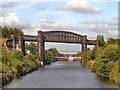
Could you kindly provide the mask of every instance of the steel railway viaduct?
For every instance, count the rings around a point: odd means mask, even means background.
[[[40,60],[42,65],[44,66],[44,50],[45,42],[56,42],[65,43],[69,43],[82,44],[82,54],[86,49],[88,44],[89,45],[93,45],[97,46],[95,45],[100,45],[99,41],[97,40],[88,40],[86,35],[83,36],[76,33],[65,31],[38,31],[38,35],[36,36],[28,35],[24,35],[18,34],[18,38],[16,38],[13,36],[10,37],[8,41],[11,41],[12,45],[12,50],[15,50],[18,46],[18,49],[24,52],[25,54],[25,41],[32,41],[37,42],[37,47],[38,45],[37,49],[39,57],[39,61]]]

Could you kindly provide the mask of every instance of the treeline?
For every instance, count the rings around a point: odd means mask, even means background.
[[[108,78],[113,81],[119,84],[120,84],[120,56],[119,58],[120,54],[119,53],[120,49],[119,47],[120,39],[117,39],[109,38],[106,43],[104,40],[105,43],[103,47],[97,46],[94,47],[93,50],[90,50],[89,48],[84,52],[83,63],[82,61],[83,66],[85,66],[92,69],[90,70],[97,73],[95,74],[97,74],[104,77],[104,78]]]
[[[8,38],[12,36],[10,35],[14,35],[16,39],[18,36],[18,34],[20,34],[24,35],[23,31],[21,29],[15,28],[11,28],[3,27],[3,29],[0,25],[0,30],[2,30],[2,38]]]

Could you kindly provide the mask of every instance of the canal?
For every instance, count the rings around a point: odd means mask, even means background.
[[[114,83],[106,79],[99,77],[94,73],[89,70],[91,69],[86,68],[81,66],[79,62],[63,62],[59,61],[51,64],[52,65],[45,66],[45,68],[41,69],[38,70],[21,77],[17,79],[15,79],[7,85],[6,84],[5,88],[117,88],[118,86]]]

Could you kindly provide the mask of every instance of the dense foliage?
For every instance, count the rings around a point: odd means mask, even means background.
[[[53,53],[48,50],[45,50],[45,64],[50,64],[52,61],[53,63],[54,57]]]
[[[93,71],[97,73],[97,74],[102,76],[106,78],[108,78],[115,82],[120,84],[120,75],[119,77],[120,73],[119,75],[120,71],[119,73],[120,69],[120,62],[119,51],[119,47],[118,43],[119,39],[114,39],[110,38],[112,39],[108,39],[107,43],[102,47],[98,46],[94,47],[93,50],[91,50],[87,49],[84,53],[83,61],[83,65],[89,68],[91,68],[91,71]]]
[[[26,43],[25,44],[25,48],[26,50],[30,50],[30,53],[33,54],[37,54],[37,44],[32,42],[30,44]]]
[[[51,48],[47,50],[53,53],[52,54],[55,56],[53,57],[58,56],[59,56],[59,53],[57,49],[55,48]]]
[[[12,56],[17,59],[21,61],[22,61],[24,55],[23,54],[20,50],[15,50],[12,52]]]
[[[103,45],[105,44],[104,37],[103,35],[97,35],[96,41],[97,40],[99,40],[100,44]]]
[[[15,50],[12,52],[9,51],[9,53],[4,43],[2,45],[2,50],[5,52],[2,52],[2,63],[0,65],[2,64],[2,81],[3,79],[2,84],[4,85],[11,81],[12,79],[22,75],[24,75],[37,69],[40,67],[40,62],[37,55],[27,54],[29,55],[23,56],[23,52],[18,50]]]
[[[14,35],[16,39],[18,36],[18,34],[22,34],[23,35],[24,34],[22,30],[17,28],[13,28],[7,29],[9,28],[6,27],[2,28],[2,38],[8,38],[12,36],[10,35]]]
[[[83,53],[79,52],[74,56],[77,57],[81,57],[83,55],[81,54]]]

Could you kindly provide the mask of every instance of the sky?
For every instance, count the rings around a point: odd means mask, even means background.
[[[87,35],[87,39],[94,40],[96,39],[97,35],[104,35],[105,41],[106,39],[111,37],[114,38],[118,38],[118,2],[113,0],[104,0],[97,2],[94,1],[96,0],[89,1],[91,0],[60,0],[62,1],[54,0],[43,0],[45,1],[38,0],[22,1],[11,2],[6,0],[3,0],[1,4],[0,2],[0,24],[2,27],[6,26],[9,28],[14,28],[16,27],[22,29],[25,35],[37,35],[37,31],[39,30],[46,31],[51,31],[55,30],[64,31],[69,31],[83,35]],[[54,43],[50,43],[46,42],[45,47],[47,49],[52,47],[56,47],[59,51],[81,51],[81,45],[77,44]],[[94,46],[88,45],[88,47],[92,49],[93,47]]]

